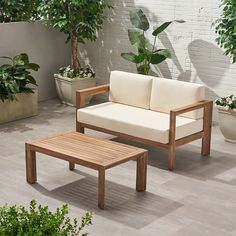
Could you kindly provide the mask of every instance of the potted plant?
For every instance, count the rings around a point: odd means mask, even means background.
[[[43,19],[46,24],[61,29],[59,30],[68,36],[67,41],[70,41],[71,45],[71,66],[61,68],[55,75],[56,85],[58,94],[63,103],[71,105],[75,105],[75,92],[76,90],[95,86],[96,82],[94,78],[95,75],[93,69],[87,64],[84,68],[78,57],[78,43],[85,43],[85,40],[95,41],[97,36],[96,37],[97,30],[102,29],[103,20],[105,19],[104,10],[110,5],[104,0],[90,0],[86,1],[74,0],[51,0],[47,1],[43,1],[39,8]]]
[[[136,64],[137,72],[141,74],[148,75],[150,70],[150,65],[152,64],[156,65],[162,62],[168,58],[171,58],[171,54],[169,49],[156,49],[157,36],[167,28],[170,24],[174,22],[183,23],[183,20],[176,20],[163,23],[163,24],[155,29],[152,33],[154,40],[153,44],[150,44],[148,40],[145,35],[149,28],[150,27],[149,22],[146,16],[141,9],[133,12],[132,10],[129,14],[131,23],[136,29],[128,29],[128,35],[131,45],[135,46],[137,50],[137,54],[131,52],[125,53],[121,53],[121,56],[126,60],[132,62]]]
[[[221,3],[222,11],[221,17],[214,22],[215,30],[216,34],[218,35],[216,39],[217,44],[225,51],[225,55],[228,55],[232,59],[232,63],[236,63],[236,45],[235,41],[236,17],[236,6],[235,1],[229,0],[222,0],[222,5]],[[236,131],[231,127],[235,127],[236,123],[235,113],[236,105],[236,95],[232,95],[220,98],[215,101],[218,110],[219,118],[219,122],[220,128],[227,141],[236,141]]]
[[[30,63],[28,55],[26,53],[22,53],[12,58],[8,57],[0,57],[2,58],[10,60],[12,64],[4,64],[0,66],[0,110],[5,112],[1,112],[0,123],[3,123],[31,116],[37,115],[38,101],[38,93],[34,86],[37,86],[36,81],[31,74],[31,70],[38,71],[39,65],[34,63]],[[33,84],[34,88],[27,86]]]
[[[0,208],[0,235],[16,235],[20,236],[27,235],[32,236],[43,235],[54,236],[52,235],[63,236],[78,236],[80,235],[85,236],[89,234],[83,231],[85,227],[92,224],[92,214],[88,212],[82,217],[81,223],[79,223],[77,219],[72,219],[68,217],[69,210],[67,205],[57,208],[55,212],[50,211],[47,206],[38,205],[35,200],[32,200],[28,209],[22,206],[11,206],[5,205]]]
[[[215,105],[218,111],[219,125],[222,133],[225,138],[226,141],[236,142],[236,129],[234,128],[236,125],[236,95],[229,95],[231,96],[222,97],[218,99],[215,101]]]

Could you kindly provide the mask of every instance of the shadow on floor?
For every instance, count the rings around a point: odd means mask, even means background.
[[[218,182],[214,177],[236,167],[236,155],[232,154],[211,150],[211,156],[201,156],[201,148],[195,145],[188,144],[181,147],[177,148],[175,162],[175,166],[174,173],[200,180],[207,181],[205,180],[213,179]],[[160,148],[153,147],[131,141],[124,140],[119,138],[116,138],[112,140],[147,149],[149,152],[149,156],[148,165],[159,168],[164,170],[168,170],[167,163],[167,151]],[[235,182],[227,182],[227,184],[231,184],[235,185]]]
[[[104,211],[97,208],[97,178],[79,171],[75,170],[76,173],[84,176],[84,178],[52,190],[50,191],[39,184],[32,185],[36,190],[45,195],[83,209],[94,212],[99,215],[115,222],[118,222],[133,228],[138,229],[145,227],[154,221],[170,213],[183,206],[183,204],[162,197],[149,192],[136,192],[135,189],[109,181],[106,181],[106,196],[105,204],[106,206]]]

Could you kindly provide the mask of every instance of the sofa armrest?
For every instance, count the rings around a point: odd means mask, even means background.
[[[110,87],[109,84],[104,84],[106,85],[102,85],[90,88],[80,90],[76,91],[76,107],[77,109],[81,108],[85,106],[85,99],[87,96],[96,95],[103,93],[108,92]]]
[[[169,143],[172,144],[173,148],[176,144],[175,145],[176,128],[176,117],[181,114],[182,114],[195,110],[202,108],[204,109],[203,116],[203,130],[204,134],[211,132],[212,119],[213,101],[204,100],[199,102],[185,106],[175,109],[171,110],[170,112],[169,131]]]
[[[171,114],[172,113],[176,116],[195,110],[202,108],[204,108],[208,106],[211,106],[213,102],[212,101],[204,100],[202,101],[200,101],[196,103],[185,106],[175,109],[171,110]]]

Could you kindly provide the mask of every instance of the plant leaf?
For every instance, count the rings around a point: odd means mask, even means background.
[[[154,52],[158,52],[158,54],[165,56],[167,58],[171,58],[171,51],[168,49],[159,49]]]
[[[30,75],[27,75],[26,79],[30,82],[28,83],[30,83],[37,86],[37,83],[34,77]]]
[[[4,59],[8,59],[12,61],[12,58],[10,57],[5,56],[1,56],[0,58]]]
[[[35,70],[33,71],[38,71],[40,67],[38,64],[34,63],[29,63],[28,65],[30,69]]]
[[[29,63],[29,58],[27,54],[26,53],[22,53],[18,55],[13,58],[13,65],[25,65]]]
[[[146,16],[140,8],[138,11],[133,11],[129,13],[130,17],[130,22],[131,20],[132,25],[139,29],[146,31],[149,29],[149,24],[148,20]]]
[[[132,45],[138,47],[136,48],[146,49],[148,42],[144,35],[139,31],[134,29],[129,29],[128,32],[128,36],[130,41]]]
[[[154,36],[156,36],[165,30],[168,26],[174,22],[180,23],[184,23],[186,21],[180,20],[173,20],[175,21],[171,21],[163,23],[163,24],[155,29],[152,34]]]
[[[128,61],[130,61],[134,63],[138,63],[136,61],[137,54],[136,56],[135,54],[131,52],[129,53],[121,53],[121,57]]]
[[[164,61],[167,57],[161,54],[157,53],[156,53],[152,55],[150,59],[150,63],[153,64],[159,64]]]
[[[4,64],[0,66],[0,69],[5,71],[6,70],[10,69],[11,67],[12,69],[12,65],[8,64]]]

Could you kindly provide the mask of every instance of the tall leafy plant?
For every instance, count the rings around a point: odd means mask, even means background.
[[[177,20],[166,22],[156,28],[152,33],[154,37],[153,45],[152,43],[151,45],[145,35],[148,30],[149,30],[150,26],[149,22],[146,16],[141,9],[136,11],[132,11],[128,14],[130,15],[130,20],[135,29],[128,29],[128,35],[130,43],[137,49],[137,54],[131,52],[121,53],[121,56],[126,60],[135,63],[138,73],[148,75],[150,70],[150,64],[154,64],[154,65],[158,64],[162,62],[168,58],[171,58],[171,53],[169,49],[156,49],[157,38],[159,34],[165,30],[168,26],[174,22],[182,23],[185,22],[181,20]]]
[[[216,37],[216,42],[217,42],[219,46],[223,48],[225,52],[225,54],[232,58],[233,63],[235,63],[236,61],[236,2],[233,0],[222,0],[222,2],[221,6],[223,10],[221,16],[215,23],[215,30],[218,35],[217,39]]]
[[[0,57],[1,58],[6,59],[11,61],[11,64],[4,64],[0,66],[0,100],[4,102],[6,100],[12,100],[10,101],[16,100],[16,94],[19,93],[32,93],[35,91],[31,88],[27,86],[30,84],[31,85],[37,86],[37,84],[35,79],[31,74],[31,70],[38,71],[39,67],[40,68],[38,64],[29,62],[29,58],[27,54],[23,53],[12,58],[8,57]]]
[[[102,25],[105,18],[104,14],[104,10],[110,6],[105,0],[48,0],[41,3],[40,7],[40,11],[42,16],[45,23],[53,27],[59,28],[61,32],[65,33],[68,37],[68,41],[71,40],[71,66],[75,71],[79,71],[81,67],[78,56],[78,43],[85,43],[85,40],[95,41],[97,37],[96,35],[97,31],[102,28]]]
[[[39,15],[37,7],[38,9],[39,3],[43,0],[10,0],[12,1],[6,0],[1,0],[0,3],[0,22],[4,23],[8,22],[25,21],[35,20],[39,19]]]

